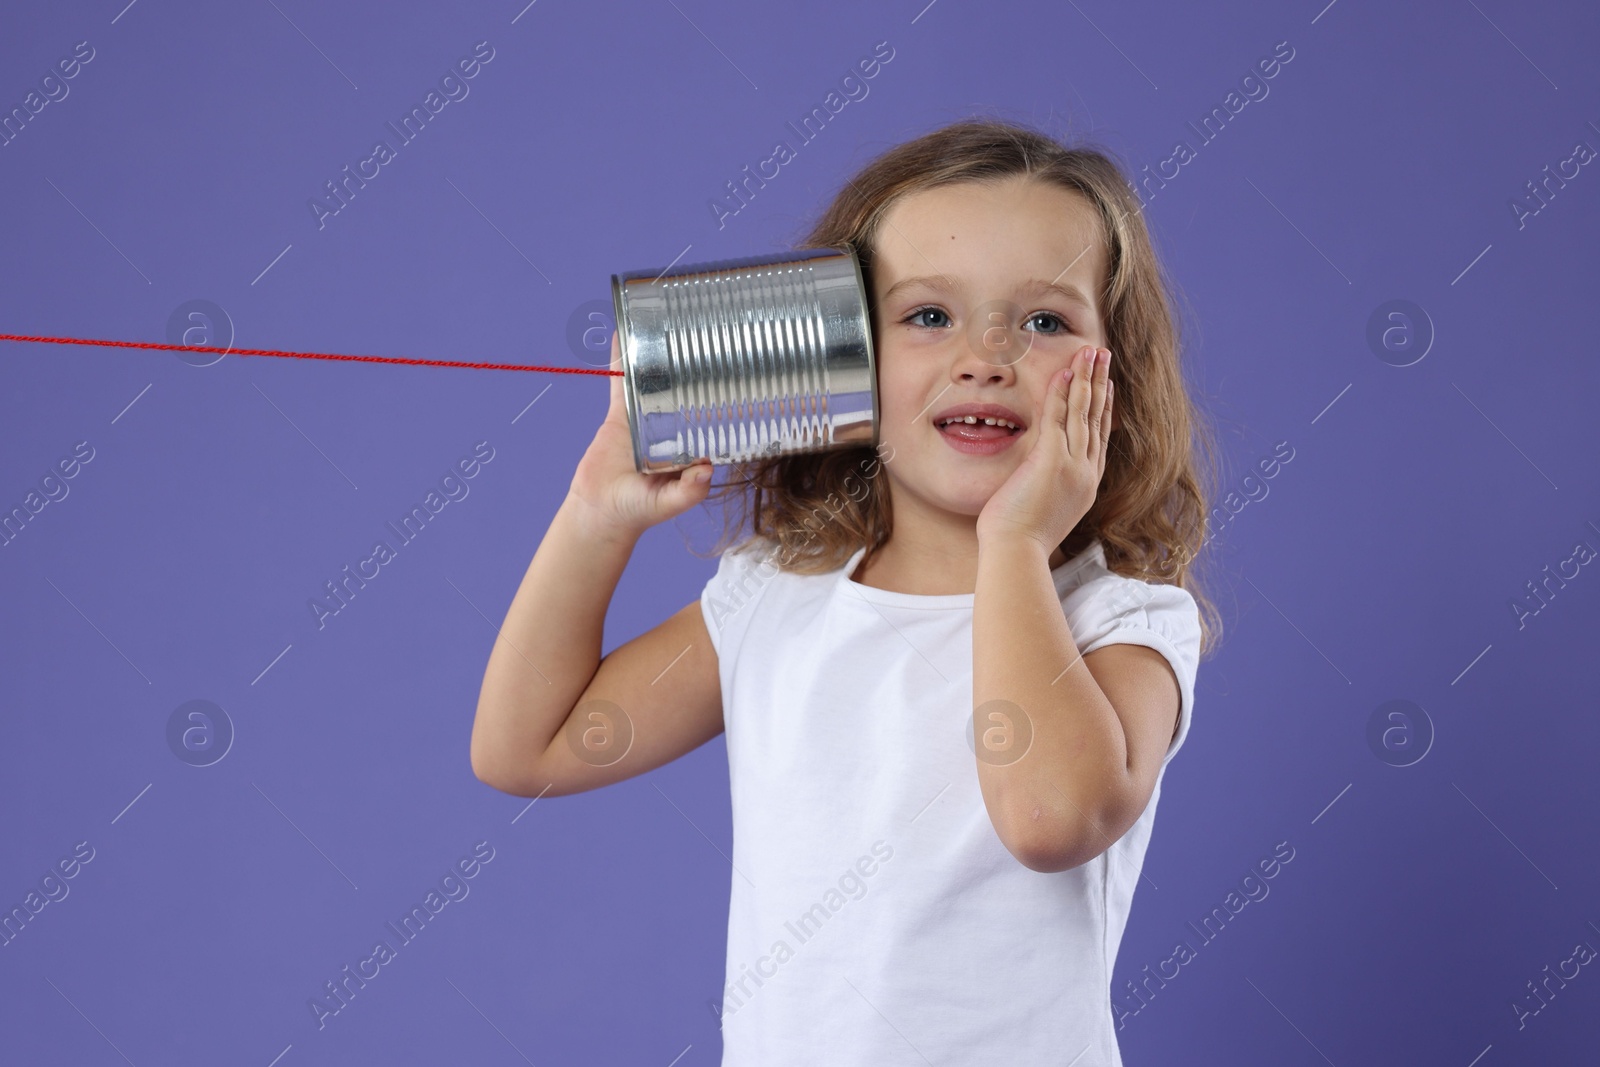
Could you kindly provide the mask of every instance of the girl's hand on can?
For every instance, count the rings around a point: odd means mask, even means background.
[[[703,458],[681,471],[642,474],[635,468],[622,376],[610,375],[610,404],[606,415],[575,472],[568,496],[579,504],[594,536],[605,539],[635,540],[649,527],[675,517],[705,500],[709,492],[713,465]],[[623,370],[618,335],[613,330],[610,370]]]

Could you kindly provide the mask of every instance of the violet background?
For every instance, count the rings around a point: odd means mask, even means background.
[[[626,4],[111,3],[8,9],[0,36],[0,111],[9,112],[82,39],[96,55],[1,153],[0,332],[165,342],[169,315],[192,298],[221,305],[245,347],[581,366],[567,323],[617,272],[789,248],[849,174],[890,145],[976,112],[1097,139],[1135,169],[1155,162],[1282,40],[1296,56],[1148,205],[1146,213],[1184,301],[1189,382],[1219,426],[1231,489],[1282,440],[1295,454],[1213,546],[1226,644],[1201,666],[1192,736],[1172,766],[1112,990],[1142,976],[1282,840],[1296,858],[1119,1031],[1125,1062],[1307,1064],[1593,1063],[1600,981],[1588,966],[1520,1029],[1512,1004],[1582,941],[1600,947],[1596,769],[1600,577],[1587,565],[1520,629],[1511,603],[1583,543],[1600,549],[1600,475],[1593,326],[1600,175],[1588,164],[1520,229],[1509,202],[1581,142],[1600,147],[1600,16],[1592,5],[1277,3],[736,4],[713,0]],[[717,1063],[731,827],[722,739],[646,776],[531,808],[472,777],[466,742],[493,633],[607,403],[601,378],[237,357],[193,367],[171,352],[0,342],[0,508],[10,510],[81,439],[96,456],[0,555],[3,601],[0,910],[13,908],[81,840],[96,856],[0,955],[0,1062],[145,1063]],[[644,538],[612,603],[607,650],[696,598],[713,569],[710,516],[693,514]],[[496,851],[458,901],[320,1031],[306,1004],[480,840]],[[482,439],[496,458],[320,632],[306,603]],[[496,51],[469,87],[321,230],[306,204],[482,40]],[[747,206],[720,227],[708,205],[883,40],[895,57]],[[196,769],[168,749],[167,720],[193,698],[224,707],[237,734],[224,760]],[[1437,334],[1425,359],[1393,367],[1367,345],[1368,316],[1393,298],[1421,304]],[[1368,743],[1369,722],[1392,699],[1421,705],[1435,734],[1423,760],[1396,768]]]

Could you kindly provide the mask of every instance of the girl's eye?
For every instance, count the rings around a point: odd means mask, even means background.
[[[948,317],[944,311],[936,306],[929,305],[915,309],[902,321],[921,326],[931,326],[925,321],[917,321],[921,316],[930,314],[944,316],[948,321]],[[939,324],[933,324],[933,328],[937,328]],[[944,325],[948,325],[947,321]]]
[[[1047,334],[1052,334],[1070,332],[1070,325],[1059,316],[1050,312],[1039,312],[1028,318],[1031,323],[1042,319],[1053,322],[1056,328],[1035,331]]]

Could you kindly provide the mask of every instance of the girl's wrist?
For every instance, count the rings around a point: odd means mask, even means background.
[[[979,550],[980,558],[985,555],[1015,555],[1029,557],[1036,556],[1043,560],[1047,560],[1054,550],[1055,545],[1047,545],[1036,535],[1023,530],[1013,528],[993,531],[979,537]]]
[[[1005,533],[992,534],[978,542],[978,553],[979,567],[985,563],[1005,565],[1006,561],[1016,561],[1018,565],[1050,569],[1050,559],[1056,551],[1056,545],[1046,544],[1036,536],[1022,531],[1005,531]]]
[[[605,517],[601,512],[582,498],[569,490],[567,495],[558,511],[558,517],[564,514],[586,543],[593,543],[630,552],[643,532],[633,530]]]

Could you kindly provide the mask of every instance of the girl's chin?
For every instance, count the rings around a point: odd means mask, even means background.
[[[963,456],[946,449],[946,454],[934,453],[920,455],[917,464],[908,463],[910,450],[899,450],[894,461],[885,465],[895,490],[910,492],[947,510],[976,516],[992,496],[1008,479],[1017,461],[1000,456],[988,457]]]
[[[999,476],[980,479],[973,478],[936,480],[931,484],[924,487],[922,494],[924,498],[936,503],[941,509],[949,512],[977,517],[1005,480]]]

